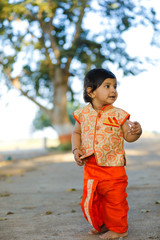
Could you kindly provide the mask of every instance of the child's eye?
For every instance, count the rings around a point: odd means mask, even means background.
[[[105,85],[106,88],[109,88],[109,85]]]
[[[117,85],[116,86],[115,84],[114,89],[117,89]]]

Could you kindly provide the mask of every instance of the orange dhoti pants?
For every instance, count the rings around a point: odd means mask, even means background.
[[[121,166],[105,167],[99,166],[96,164],[96,160],[94,154],[88,158],[88,162],[85,164],[84,171],[84,179],[83,198],[81,203],[81,207],[83,212],[86,219],[96,230],[100,232],[102,226],[105,224],[108,230],[113,231],[119,233],[123,233],[127,231],[128,227],[127,218],[127,214],[129,209],[127,200],[126,199],[127,197],[126,188],[128,184],[128,178],[126,174],[125,167]]]

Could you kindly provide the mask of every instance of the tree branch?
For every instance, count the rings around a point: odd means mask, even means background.
[[[52,114],[52,110],[50,110],[45,107],[37,101],[32,97],[27,94],[27,92],[23,91],[20,87],[18,90],[20,91],[22,95],[26,97],[33,102],[39,107],[48,115],[50,116]]]
[[[40,19],[39,18],[40,25],[43,31],[41,32],[46,33],[50,36],[49,37],[51,44],[51,46],[55,56],[56,61],[57,59],[57,64],[59,64],[60,58],[59,59],[60,55],[60,50],[58,48],[58,44],[57,46],[56,40],[54,36],[55,35],[51,35],[51,32],[54,31],[54,27],[52,23],[52,19],[53,20],[51,17],[49,24],[48,22],[47,25]]]
[[[70,47],[69,51],[74,51],[75,48],[76,50],[76,46],[77,38],[78,40],[81,32],[81,26],[83,18],[85,13],[85,9],[87,4],[87,1],[85,0],[83,1],[82,2],[82,6],[81,6],[79,18],[76,24],[76,29],[74,37],[71,48]],[[70,65],[72,60],[74,56],[69,56],[66,64],[65,70],[66,74],[69,70]]]
[[[45,45],[45,43],[44,34],[43,34],[40,39],[39,39],[45,49],[46,53],[46,57],[48,60],[48,69],[50,77],[50,78],[52,81],[53,83],[54,73],[54,68],[55,70],[54,64],[53,64],[49,55],[48,49]]]
[[[51,44],[52,50],[54,51],[55,57],[57,61],[57,64],[59,64],[60,51],[56,42],[56,39],[54,35],[51,35],[51,32],[55,30],[55,29],[52,23],[53,22],[53,18],[51,18],[49,24],[49,31],[48,32]]]
[[[22,90],[21,85],[19,79],[19,77],[13,78],[11,76],[10,71],[9,69],[5,71],[5,73],[7,76],[9,81],[11,82],[12,86],[13,86],[20,91],[22,95],[26,97],[33,102],[39,107],[48,115],[49,115],[52,120],[53,120],[53,110],[48,109],[41,104],[32,97],[28,95],[28,93]]]

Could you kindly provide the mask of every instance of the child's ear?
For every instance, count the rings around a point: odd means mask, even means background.
[[[92,88],[90,87],[89,86],[86,90],[87,93],[89,97],[94,98],[95,97],[95,93],[93,91],[92,93]]]

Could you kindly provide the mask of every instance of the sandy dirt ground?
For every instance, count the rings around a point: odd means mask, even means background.
[[[83,167],[78,167],[73,160],[72,152],[68,152],[63,154],[47,153],[43,151],[22,151],[18,153],[9,153],[12,157],[12,161],[7,161],[7,154],[2,152],[0,162],[0,240],[93,240],[100,239],[99,235],[93,236],[88,235],[88,231],[90,227],[89,223],[85,220],[81,211],[80,204],[82,195],[83,181]],[[133,240],[137,240],[160,239],[160,138],[150,139],[146,139],[142,138],[135,143],[130,144],[126,143],[126,151],[128,164],[126,168],[129,177],[128,194],[128,200],[130,208],[128,217],[129,227],[129,235],[124,239]]]

